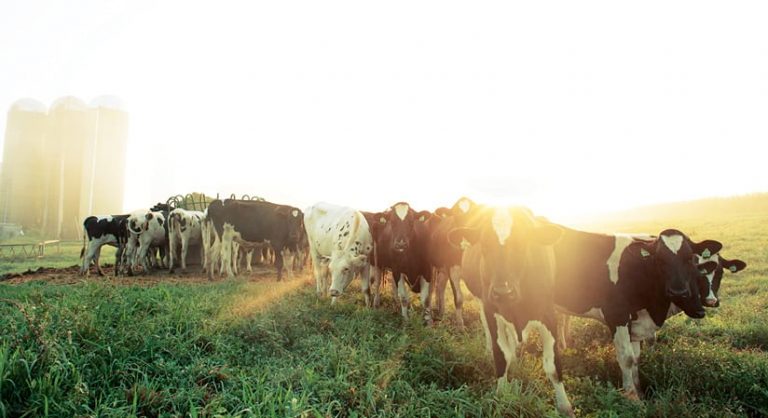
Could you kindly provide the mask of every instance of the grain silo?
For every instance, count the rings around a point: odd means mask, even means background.
[[[43,184],[45,164],[41,157],[43,148],[47,116],[45,105],[33,99],[22,99],[15,102],[8,111],[3,154],[2,174],[0,176],[0,222],[20,224],[25,231],[36,231],[41,227],[43,215]]]
[[[52,237],[74,239],[81,237],[83,216],[81,209],[83,173],[89,145],[93,142],[95,132],[94,113],[89,111],[85,104],[75,97],[67,96],[56,100],[50,107],[44,151],[44,159],[47,163],[48,171],[46,178],[46,215],[45,235]]]
[[[89,214],[117,214],[122,212],[123,208],[128,130],[128,115],[119,99],[113,96],[100,96],[91,101],[90,106],[95,116],[95,140],[93,157],[94,157],[89,177],[90,181],[89,201],[86,207]]]

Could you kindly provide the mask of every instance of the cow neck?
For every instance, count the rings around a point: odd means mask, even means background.
[[[664,324],[672,301],[666,297],[663,277],[656,267],[654,254],[643,256],[640,250],[644,242],[636,240],[625,249],[622,257],[619,284],[623,291],[633,313],[646,309],[655,324],[660,327]]]

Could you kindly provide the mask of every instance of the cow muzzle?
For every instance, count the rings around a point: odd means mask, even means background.
[[[396,252],[400,252],[400,253],[404,252],[408,249],[409,245],[408,241],[404,239],[400,239],[402,240],[396,240],[393,247]]]
[[[705,300],[705,306],[710,307],[715,307],[719,306],[719,300],[715,297],[707,297]]]

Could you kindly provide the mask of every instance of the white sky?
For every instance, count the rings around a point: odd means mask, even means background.
[[[86,101],[107,93],[122,98],[131,116],[125,210],[143,207],[174,194],[195,191],[262,195],[272,201],[304,207],[321,200],[368,209],[381,209],[403,199],[422,210],[451,204],[462,194],[487,203],[525,204],[552,218],[659,202],[768,191],[768,24],[767,2],[656,1],[636,2],[597,1],[475,2],[430,1],[346,2],[324,1],[217,2],[107,0],[75,1],[0,1],[0,106],[7,110],[16,99],[30,96],[48,105],[59,96],[74,95]],[[5,118],[0,118],[0,132],[5,132]]]

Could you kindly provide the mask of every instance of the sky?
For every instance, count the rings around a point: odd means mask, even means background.
[[[49,105],[60,96],[73,95],[87,102],[103,94],[119,96],[130,115],[125,210],[145,207],[172,195],[193,192],[260,195],[271,201],[305,207],[320,200],[367,210],[380,210],[398,201],[408,201],[418,210],[452,205],[462,194],[487,204],[522,204],[554,219],[670,201],[768,191],[768,171],[765,167],[768,135],[768,8],[767,2],[657,1],[635,2],[598,1],[494,2],[420,1],[343,1],[214,2],[119,0],[28,1],[0,1],[0,107],[6,110],[19,98],[30,97]],[[5,118],[0,118],[0,132],[5,132]]]

